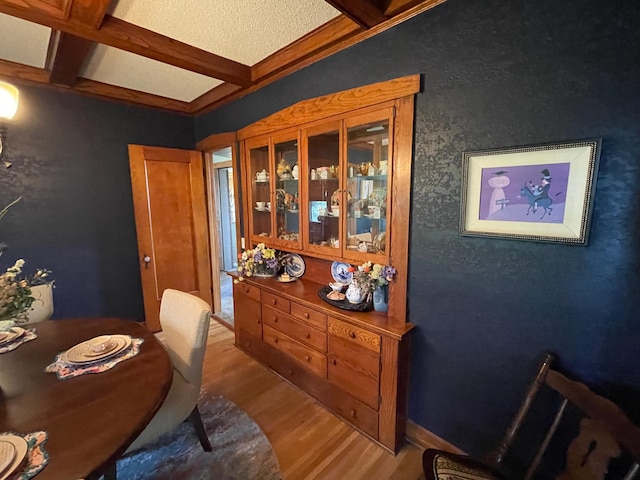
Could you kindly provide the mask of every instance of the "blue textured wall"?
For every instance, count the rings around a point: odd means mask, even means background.
[[[110,315],[141,320],[144,316],[138,263],[127,145],[131,143],[189,148],[193,148],[193,120],[189,117],[46,89],[17,85],[20,89],[20,108],[9,129],[8,157],[14,164],[9,170],[0,169],[0,207],[21,195],[25,197],[0,221],[0,241],[8,243],[9,249],[0,259],[2,271],[18,257],[27,260],[26,271],[33,272],[38,266],[52,269],[56,280],[54,318]]]
[[[474,454],[494,445],[517,406],[544,350],[556,351],[564,367],[629,407],[638,410],[640,386],[640,213],[639,205],[640,157],[640,3],[623,0],[544,0],[530,1],[477,0],[448,0],[445,4],[292,75],[238,101],[196,119],[196,139],[212,133],[235,130],[298,101],[336,91],[421,72],[425,86],[416,101],[415,149],[410,251],[409,320],[418,325],[413,338],[409,418]],[[604,138],[589,247],[459,237],[458,229],[462,151],[511,146],[597,137]]]

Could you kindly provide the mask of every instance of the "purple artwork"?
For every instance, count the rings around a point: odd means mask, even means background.
[[[482,169],[482,183],[480,197],[480,207],[479,218],[483,220],[530,222],[541,223],[563,223],[570,164],[566,163],[486,168]]]

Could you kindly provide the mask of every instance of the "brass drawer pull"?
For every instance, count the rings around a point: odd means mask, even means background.
[[[308,319],[309,317],[309,313],[306,313],[305,311],[304,316],[304,317]]]
[[[332,363],[334,366],[337,365],[337,361],[334,359],[332,359]]]
[[[353,339],[357,338],[356,337],[356,336],[355,332],[351,331],[349,331],[349,337]]]
[[[308,355],[306,355],[305,358],[307,361],[308,362],[312,361],[311,360],[311,357]]]
[[[279,317],[275,316],[273,318],[274,323],[277,323],[278,322],[278,318]]]
[[[354,409],[350,411],[350,414],[351,418],[356,418],[356,410]]]
[[[272,305],[276,305],[277,304],[277,300],[276,299],[272,299]]]
[[[275,337],[274,342],[275,343],[277,344],[278,343],[278,339],[279,338]]]
[[[310,339],[311,338],[311,334],[309,333],[307,333],[306,336],[307,339]]]

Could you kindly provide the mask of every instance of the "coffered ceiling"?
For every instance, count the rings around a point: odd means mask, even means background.
[[[257,89],[292,72],[378,33],[441,3],[445,0],[182,0],[0,0],[0,78],[10,81],[35,83],[187,113],[205,112]]]

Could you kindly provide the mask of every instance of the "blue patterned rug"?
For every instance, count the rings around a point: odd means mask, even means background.
[[[185,422],[176,429],[118,461],[117,476],[119,480],[282,480],[282,474],[270,443],[258,425],[243,411],[232,402],[221,396],[212,396],[203,392],[199,404],[199,408],[213,451],[208,453],[202,449],[191,422]]]

